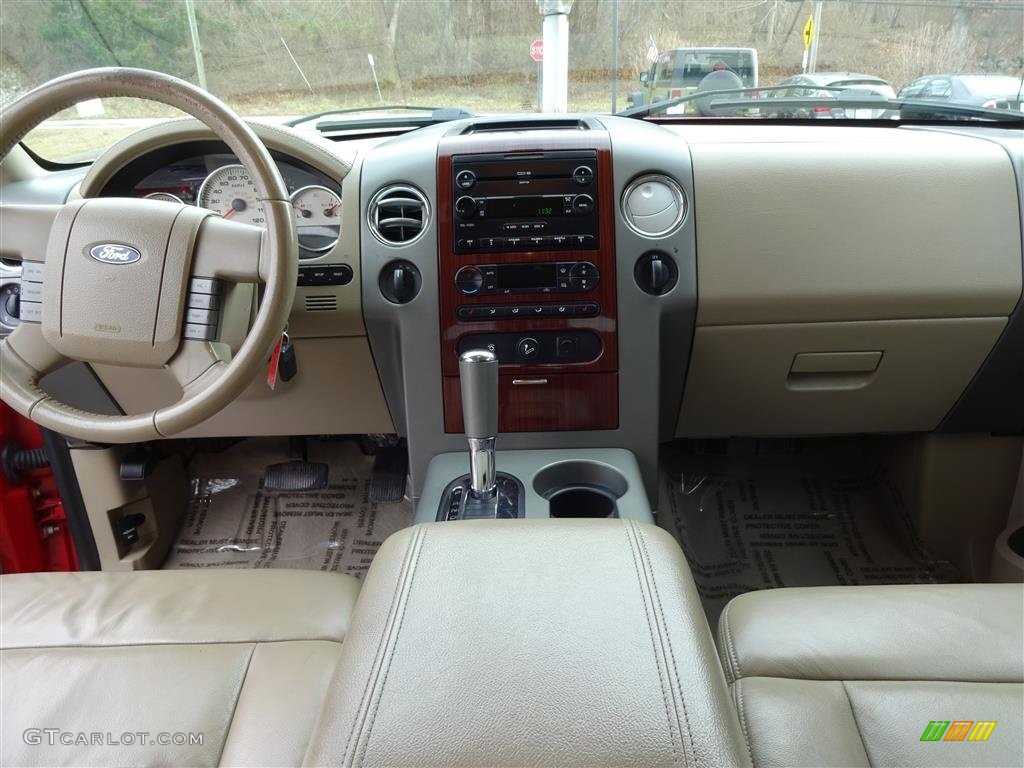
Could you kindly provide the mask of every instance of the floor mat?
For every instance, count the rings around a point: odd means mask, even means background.
[[[719,614],[731,597],[749,591],[780,587],[952,582],[961,580],[953,564],[934,559],[917,537],[898,493],[881,470],[863,469],[855,465],[790,456],[739,458],[690,455],[670,448],[664,451],[658,521],[676,536],[687,557],[711,626],[716,626]]]
[[[354,441],[327,442],[309,441],[309,461],[329,464],[328,486],[321,490],[302,492],[272,492],[261,488],[264,467],[287,459],[287,442],[269,439],[246,440],[220,453],[197,453],[190,464],[192,489],[188,512],[164,568],[291,568],[343,572],[362,577],[384,539],[412,523],[413,505],[408,501],[384,504],[369,502],[368,491],[374,457],[364,455]]]

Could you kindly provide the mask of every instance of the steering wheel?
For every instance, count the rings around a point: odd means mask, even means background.
[[[51,81],[22,96],[0,114],[0,159],[42,121],[86,98],[137,97],[176,107],[203,122],[231,149],[249,173],[266,214],[266,229],[230,221],[199,207],[144,199],[100,198],[78,200],[62,205],[19,205],[0,202],[0,257],[23,261],[22,321],[0,345],[0,398],[25,417],[58,433],[98,442],[134,442],[172,436],[204,421],[234,400],[265,366],[269,353],[285,327],[294,296],[298,265],[296,230],[286,185],[267,150],[253,131],[224,103],[185,81],[157,72],[123,67],[84,70]],[[167,367],[183,389],[178,402],[144,414],[113,416],[85,412],[55,399],[38,387],[39,378],[71,360],[135,367]],[[235,355],[222,343],[190,339],[184,329],[190,306],[202,306],[224,281],[265,284],[260,307],[245,341]]]

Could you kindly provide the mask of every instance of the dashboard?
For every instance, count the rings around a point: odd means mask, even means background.
[[[1024,432],[1024,312],[1021,301],[1024,144],[1018,131],[990,128],[652,122],[597,115],[538,116],[465,118],[395,136],[345,137],[333,142],[309,133],[254,124],[285,176],[300,232],[300,278],[288,330],[297,351],[299,375],[273,392],[258,379],[240,399],[187,435],[398,433],[408,440],[414,494],[418,494],[429,459],[442,452],[464,450],[457,356],[468,347],[490,347],[500,356],[500,425],[502,449],[623,447],[637,455],[649,496],[657,496],[657,445],[674,438],[948,431]],[[169,196],[259,225],[259,208],[243,168],[201,125],[181,123],[145,129],[78,174],[4,186],[10,196]],[[92,370],[121,411],[149,410],[180,395],[164,371],[96,365]],[[224,300],[214,337],[228,346],[240,344],[259,293],[243,286]]]

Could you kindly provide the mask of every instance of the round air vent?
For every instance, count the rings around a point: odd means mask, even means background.
[[[416,188],[406,185],[390,185],[378,191],[371,200],[368,209],[368,222],[370,229],[379,240],[388,245],[396,246],[409,244],[421,236],[427,225],[429,217],[429,206],[425,196]]]
[[[668,176],[657,174],[649,174],[637,178],[629,184],[623,194],[621,204],[623,218],[629,227],[642,236],[654,238],[664,236],[675,230],[686,216],[687,202],[684,191],[676,181]]]

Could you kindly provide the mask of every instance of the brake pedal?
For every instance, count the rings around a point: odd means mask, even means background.
[[[263,489],[271,491],[277,491],[300,492],[318,490],[328,487],[328,464],[314,462],[300,461],[288,461],[266,466],[263,477]]]

